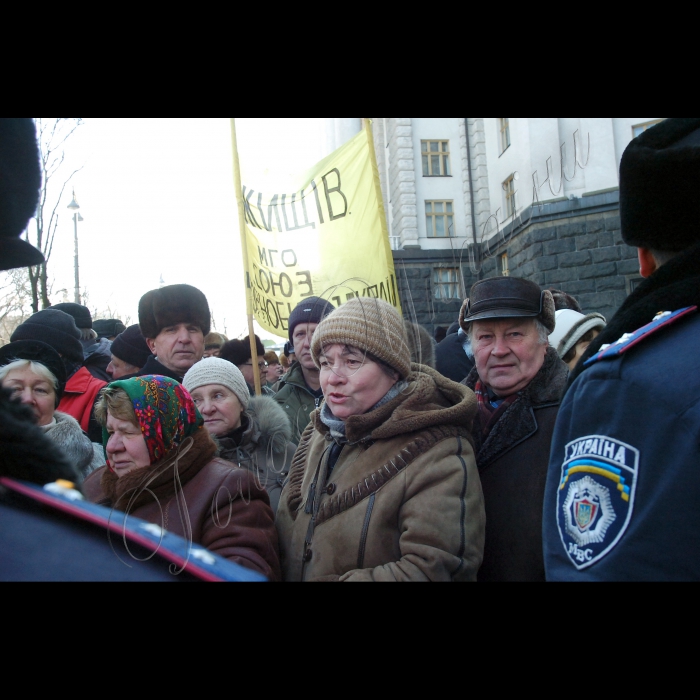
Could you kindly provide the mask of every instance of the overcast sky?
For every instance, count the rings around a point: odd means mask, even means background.
[[[73,167],[83,166],[73,181],[83,221],[78,223],[80,276],[81,291],[88,291],[88,307],[101,311],[109,308],[123,320],[136,324],[138,300],[146,291],[158,287],[162,276],[164,284],[189,283],[201,289],[208,298],[216,329],[232,338],[247,332],[241,261],[241,251],[234,191],[229,119],[107,119],[87,118],[67,143],[66,176]],[[243,175],[267,169],[289,173],[306,169],[325,155],[324,119],[276,119],[237,119],[237,135]],[[66,194],[49,271],[54,280],[52,303],[61,301],[74,299],[73,224]],[[278,339],[258,328],[260,337]]]

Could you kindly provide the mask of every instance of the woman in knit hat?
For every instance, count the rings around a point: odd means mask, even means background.
[[[204,426],[204,422],[187,390],[174,379],[158,375],[145,375],[111,383],[103,391],[97,404],[96,414],[103,428],[103,442],[107,464],[89,475],[83,484],[83,492],[90,501],[120,510],[181,536],[243,566],[259,572],[271,579],[279,579],[279,567],[276,532],[267,494],[255,482],[249,472],[217,457],[218,447]]]
[[[556,349],[559,356],[572,371],[592,340],[599,334],[606,324],[606,320],[604,316],[598,313],[592,313],[585,315],[572,309],[560,309],[555,312],[556,325],[554,330],[549,336],[549,344]]]
[[[251,471],[259,487],[267,489],[272,509],[276,511],[283,482],[286,477],[296,445],[290,442],[291,426],[285,412],[273,399],[263,395],[251,397],[245,380],[239,369],[229,361],[219,358],[212,357],[203,359],[188,370],[183,380],[183,385],[189,392],[204,420],[204,425],[215,438],[220,447],[219,456]]]
[[[397,581],[475,580],[482,556],[484,536],[484,513],[480,482],[471,445],[470,426],[477,407],[473,392],[447,379],[427,366],[411,363],[403,321],[393,306],[379,299],[363,297],[350,300],[320,322],[312,338],[311,352],[320,374],[325,403],[311,414],[311,421],[303,433],[276,513],[284,580]]]

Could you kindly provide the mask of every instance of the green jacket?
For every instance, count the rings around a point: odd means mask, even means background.
[[[304,379],[302,368],[299,362],[294,362],[288,373],[279,381],[279,389],[273,398],[282,406],[292,425],[292,442],[298,443],[302,433],[309,422],[310,413],[320,404],[321,400],[314,397]]]

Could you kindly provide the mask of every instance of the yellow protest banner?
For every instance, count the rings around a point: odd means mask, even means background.
[[[244,217],[246,283],[254,317],[263,328],[276,335],[286,338],[288,317],[297,304],[309,296],[324,297],[337,307],[356,296],[371,296],[385,299],[401,312],[397,287],[370,128],[366,126],[360,133],[307,171],[287,181],[283,187],[266,185],[265,177],[254,183],[248,182],[243,171],[241,189]]]

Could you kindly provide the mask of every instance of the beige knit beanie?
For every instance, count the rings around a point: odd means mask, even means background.
[[[250,394],[244,378],[240,370],[232,362],[216,357],[209,357],[196,362],[187,372],[184,377],[182,383],[185,388],[190,394],[196,389],[205,385],[216,384],[222,385],[231,390],[238,398],[244,410],[247,408],[250,398]]]
[[[337,344],[353,346],[361,349],[380,359],[393,368],[404,378],[410,373],[411,360],[403,320],[395,308],[385,301],[371,297],[356,297],[336,309],[320,322],[313,333],[311,351],[314,362],[320,369],[319,357],[323,346]]]

